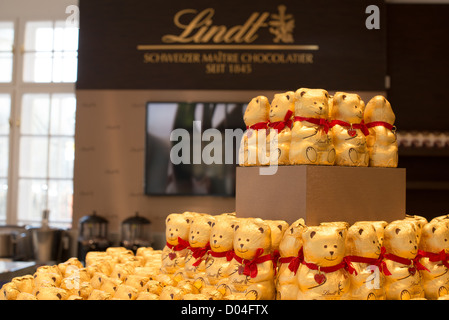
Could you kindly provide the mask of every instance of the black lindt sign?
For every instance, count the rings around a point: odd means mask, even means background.
[[[191,89],[236,90],[292,90],[301,87],[320,87],[329,90],[363,90],[368,91],[385,90],[386,60],[386,43],[385,6],[383,1],[346,0],[342,1],[316,0],[312,1],[284,0],[267,2],[230,0],[223,2],[199,1],[173,1],[157,2],[142,0],[80,0],[80,25],[79,60],[77,89],[158,89],[187,90]]]

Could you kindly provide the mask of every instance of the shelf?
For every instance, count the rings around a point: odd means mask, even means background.
[[[449,190],[449,181],[407,181],[406,184],[406,188],[409,190]]]
[[[433,148],[419,147],[421,148],[415,147],[399,147],[398,153],[400,157],[404,156],[409,157],[449,157],[449,148]]]

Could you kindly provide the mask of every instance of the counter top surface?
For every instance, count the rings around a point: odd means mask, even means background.
[[[33,274],[36,266],[36,262],[32,261],[14,261],[10,259],[6,259],[0,258],[0,285],[3,283],[8,282],[14,277],[20,276],[28,274]]]

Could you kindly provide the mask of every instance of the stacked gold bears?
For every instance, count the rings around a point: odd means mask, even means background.
[[[0,289],[0,299],[11,300],[223,300],[303,300],[307,299],[344,300],[372,300],[449,299],[449,215],[434,218],[429,222],[421,216],[411,216],[388,223],[384,221],[360,221],[351,225],[343,221],[324,222],[316,226],[307,226],[301,217],[290,225],[286,221],[255,218],[238,218],[235,213],[211,215],[205,213],[186,212],[169,214],[166,219],[166,246],[161,250],[140,247],[136,253],[121,247],[112,247],[103,252],[88,252],[85,267],[75,257],[57,265],[39,267],[33,275],[14,278]],[[266,97],[258,96],[251,100],[245,112],[244,119],[247,129],[242,138],[239,155],[240,166],[271,165],[274,153],[278,165],[320,165],[398,167],[398,151],[394,125],[395,117],[390,104],[383,96],[375,96],[366,105],[358,94],[339,92],[332,96],[324,89],[301,88],[276,95],[270,104]]]
[[[239,155],[239,165],[244,166],[267,165],[275,162],[279,165],[297,165],[301,164],[316,165],[331,165],[364,167],[368,166],[379,167],[397,167],[398,161],[398,148],[394,125],[395,115],[388,100],[380,95],[373,97],[366,105],[359,95],[354,93],[337,92],[332,96],[324,89],[299,88],[296,92],[290,91],[283,93],[276,94],[270,104],[265,96],[259,96],[251,100],[246,110],[243,118],[247,128],[242,138]]]
[[[238,218],[232,213],[217,215],[189,212],[168,215],[166,222],[167,244],[163,251],[150,248],[139,248],[136,253],[121,247],[112,247],[103,252],[88,252],[85,267],[75,257],[56,265],[39,267],[34,274],[14,278],[0,289],[0,299],[5,300],[225,300],[275,299],[282,300],[312,299],[371,300],[449,299],[449,215],[437,217],[428,222],[425,218],[418,216],[408,216],[404,219],[388,223],[384,221],[360,221],[351,225],[341,221],[321,223],[317,226],[307,226],[301,218],[289,225],[282,220],[263,220],[259,218]],[[201,238],[209,239],[201,245],[191,246]],[[179,235],[188,235],[183,240]]]
[[[99,300],[122,299],[130,300],[151,298],[155,299],[159,297],[160,289],[164,279],[157,279],[165,276],[160,274],[161,256],[161,251],[150,248],[139,248],[135,254],[123,247],[111,247],[103,252],[89,252],[86,256],[85,266],[76,258],[71,258],[64,262],[56,265],[38,267],[34,274],[13,278],[11,282],[4,284],[1,290],[0,299],[11,300]]]

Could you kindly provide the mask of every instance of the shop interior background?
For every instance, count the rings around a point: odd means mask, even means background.
[[[264,95],[271,98],[277,90],[208,90],[76,89],[78,62],[78,24],[66,24],[67,19],[78,5],[75,1],[57,0],[26,1],[22,0],[0,0],[0,225],[40,225],[43,209],[50,209],[50,225],[70,229],[75,240],[81,217],[96,212],[109,221],[109,235],[114,242],[119,240],[121,223],[136,212],[150,220],[155,248],[164,245],[164,223],[166,215],[172,212],[195,211],[215,214],[235,211],[235,199],[231,197],[183,196],[149,196],[144,193],[145,115],[146,101],[231,101],[248,102],[253,96]],[[387,76],[385,93],[396,113],[400,147],[399,166],[407,168],[407,213],[424,216],[428,218],[447,213],[449,193],[449,103],[447,97],[449,61],[446,50],[449,31],[449,1],[386,1]],[[379,92],[368,91],[360,93],[365,100]]]

